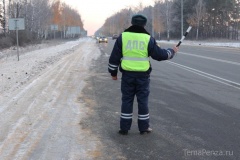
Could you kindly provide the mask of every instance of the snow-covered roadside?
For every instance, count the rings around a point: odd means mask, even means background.
[[[87,83],[85,80],[91,73],[89,68],[96,65],[92,60],[96,60],[101,53],[94,39],[83,38],[76,41],[69,42],[59,45],[23,54],[18,62],[16,57],[9,57],[0,60],[0,71],[3,76],[1,76],[0,122],[1,126],[0,139],[0,159],[93,159],[103,159],[101,140],[83,124],[83,120],[87,118],[93,111],[85,105],[84,99],[81,92]]]
[[[28,81],[50,65],[57,61],[64,55],[70,53],[74,50],[74,47],[81,43],[85,39],[78,39],[80,40],[72,41],[68,42],[54,46],[49,47],[45,46],[45,47],[41,49],[28,52],[26,52],[30,49],[25,49],[26,51],[24,52],[24,48],[20,53],[20,61],[17,61],[17,56],[12,54],[9,56],[4,56],[4,57],[0,59],[0,83],[1,81],[0,90],[0,101],[3,94],[6,96],[21,85],[25,84]],[[8,54],[3,51],[2,54]],[[4,51],[9,52],[9,49]]]
[[[204,46],[208,46],[223,47],[229,47],[236,48],[240,49],[240,41],[238,42],[214,42],[208,41],[210,42],[206,41],[196,41],[184,40],[182,44],[183,45],[190,45],[201,46],[199,45]],[[161,44],[161,43],[165,43],[176,44],[180,41],[173,40],[169,41],[162,40],[160,41],[156,41]]]
[[[31,52],[35,50],[43,49],[44,48],[58,45],[67,42],[64,40],[45,40],[40,43],[36,44],[30,44],[23,47],[21,45],[19,48],[19,53],[22,54],[29,52]],[[17,56],[17,48],[16,46],[12,46],[12,47],[5,49],[1,49],[0,52],[0,59],[5,57],[16,56]]]

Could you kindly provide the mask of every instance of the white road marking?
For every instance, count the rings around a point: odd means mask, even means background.
[[[187,53],[179,52],[178,53],[185,55],[197,57],[210,60],[214,60],[215,61],[227,63],[236,65],[240,65],[240,63],[231,61],[224,60],[210,57],[197,55]]]
[[[106,52],[105,55],[106,57],[110,57],[110,54],[109,56]]]
[[[166,61],[166,63],[168,63],[172,65],[176,66],[183,69],[194,73],[202,76],[207,78],[218,82],[224,84],[235,88],[240,90],[240,83],[235,82],[219,77],[205,72],[189,67],[173,62],[169,61]]]

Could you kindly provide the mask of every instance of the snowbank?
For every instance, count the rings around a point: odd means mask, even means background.
[[[8,93],[10,93],[20,85],[24,84],[41,71],[60,59],[63,55],[70,53],[74,48],[76,46],[81,43],[85,39],[79,39],[79,40],[67,42],[62,44],[59,44],[55,46],[51,46],[51,44],[46,45],[40,45],[30,46],[25,48],[21,48],[19,52],[20,56],[20,61],[17,61],[17,51],[12,49],[2,50],[4,51],[0,52],[0,57],[2,54],[2,58],[0,58],[0,83],[1,81],[0,90],[0,101],[1,99],[2,93],[10,92]],[[35,50],[33,51],[28,51],[30,50]],[[36,49],[39,48],[41,49]]]

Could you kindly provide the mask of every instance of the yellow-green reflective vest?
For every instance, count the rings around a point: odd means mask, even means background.
[[[123,57],[121,62],[121,66],[123,70],[130,71],[135,71],[142,72],[147,71],[150,67],[150,63],[148,55],[148,45],[150,38],[150,36],[146,34],[142,33],[123,32],[122,35],[122,47]]]

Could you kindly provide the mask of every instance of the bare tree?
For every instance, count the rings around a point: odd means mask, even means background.
[[[195,13],[189,17],[187,21],[190,25],[195,26],[196,26],[197,31],[196,32],[196,40],[198,40],[199,34],[199,28],[200,22],[205,14],[206,10],[204,1],[202,0],[198,0],[198,2],[194,7]]]
[[[6,7],[5,0],[3,0],[3,17],[2,24],[4,32],[5,37],[6,35]]]
[[[206,10],[205,6],[205,2],[204,4],[203,0],[199,0],[196,6],[194,7],[196,11],[196,15],[197,27],[196,40],[198,40],[199,28],[200,22],[204,15]]]
[[[172,0],[168,0],[162,1],[164,0],[160,0],[155,3],[155,4],[157,8],[156,10],[158,14],[156,15],[159,15],[155,17],[158,17],[154,24],[158,24],[154,26],[155,30],[156,31],[157,31],[156,27],[158,26],[158,31],[159,33],[165,31],[166,31],[167,35],[167,39],[170,40],[170,32],[172,27],[171,26],[172,22],[171,24],[172,16],[173,12],[172,11],[173,2]]]
[[[153,1],[155,2],[154,9],[155,7],[154,12],[153,26],[154,32],[158,33],[158,39],[160,39],[160,34],[165,31],[164,23],[165,21],[165,13],[162,12],[162,11],[165,6],[164,7],[164,2],[159,0]]]
[[[143,3],[141,1],[137,6],[132,8],[133,10],[134,15],[135,14],[142,11],[144,8]]]
[[[1,3],[0,5],[0,23],[2,27],[3,25],[2,23],[3,21],[2,8],[2,7]]]
[[[98,32],[99,33],[101,33],[105,35],[119,34],[124,30],[130,26],[131,22],[131,17],[133,13],[131,8],[127,9],[123,9],[120,11],[116,13],[109,18],[106,19],[104,24]]]
[[[167,35],[167,40],[170,40],[170,36],[171,24],[170,20],[172,16],[171,15],[172,11],[171,13],[172,4],[173,5],[172,1],[167,0],[165,1],[166,5],[166,11],[165,9],[166,13],[165,11],[166,15],[166,21]]]

